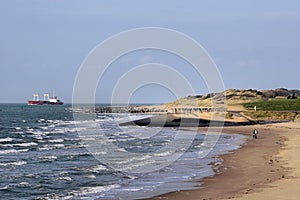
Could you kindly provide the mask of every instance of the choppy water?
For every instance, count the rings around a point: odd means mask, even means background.
[[[199,151],[205,147],[204,139],[205,135],[198,133],[192,145],[179,160],[169,166],[155,172],[141,173],[132,173],[116,171],[93,157],[85,147],[77,133],[73,121],[73,115],[70,109],[70,105],[58,106],[28,106],[24,104],[0,104],[0,199],[130,199],[141,199],[181,189],[192,189],[200,185],[199,179],[213,175],[213,171],[209,163],[218,161],[215,156],[238,148],[243,142],[244,137],[237,134],[231,135],[221,135],[217,143],[209,155],[201,159],[197,158]],[[121,148],[137,152],[143,152],[160,148],[172,140],[176,129],[164,128],[155,136],[142,140],[132,137],[133,133],[137,134],[151,128],[139,127],[122,127],[122,135],[113,121],[118,120],[123,121],[127,115],[121,114],[97,114],[99,127],[105,129],[107,136]],[[123,162],[129,167],[135,164],[131,158]],[[134,115],[133,118],[140,118],[145,116]],[[105,154],[110,152],[99,152],[100,156]],[[167,155],[161,154],[162,159]]]

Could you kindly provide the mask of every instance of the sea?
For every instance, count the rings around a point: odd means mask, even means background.
[[[218,155],[229,153],[241,147],[246,140],[245,136],[238,134],[226,134],[216,135],[217,141],[213,148],[208,145],[209,141],[206,133],[197,132],[191,144],[176,161],[171,162],[166,166],[152,171],[146,170],[142,173],[128,170],[118,170],[101,158],[112,153],[110,149],[104,150],[95,156],[95,152],[91,152],[80,136],[74,122],[74,111],[71,104],[59,106],[54,105],[32,106],[25,104],[0,104],[0,199],[99,199],[103,200],[130,199],[145,199],[173,191],[195,189],[201,187],[201,181],[204,177],[213,176],[215,164],[223,162]],[[127,114],[121,113],[111,114],[97,113],[95,122],[99,125],[99,129],[105,129],[106,137],[122,149],[133,152],[135,156],[140,152],[144,153],[148,151],[154,152],[167,145],[173,140],[178,130],[177,128],[161,128],[158,133],[147,137],[138,137],[141,132],[156,130],[155,127],[124,127],[120,128],[116,122],[148,117],[151,115],[139,114]],[[125,157],[122,162],[129,168],[136,166],[135,158]],[[149,169],[148,163],[139,158],[139,169]],[[168,153],[159,154],[160,161],[170,158]],[[210,148],[206,156],[199,157],[199,153]],[[176,138],[181,141],[185,138]],[[184,130],[188,134],[189,130]]]

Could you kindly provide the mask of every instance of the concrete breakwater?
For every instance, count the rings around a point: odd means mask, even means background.
[[[132,121],[119,124],[121,126],[138,126],[159,127],[206,127],[210,126],[214,127],[231,126],[238,126],[253,125],[257,123],[253,121],[242,122],[224,121],[211,120],[207,119],[195,118],[190,118],[186,116],[181,117],[177,115],[171,114],[167,114],[163,115],[158,115],[151,117],[146,118]]]
[[[166,113],[169,111],[158,106],[94,106],[80,106],[75,108],[69,109],[72,110],[74,112],[93,113]]]
[[[153,107],[135,106],[129,106],[127,107],[95,107],[95,112],[98,113],[147,113],[151,112],[156,113],[167,113],[168,111],[164,109],[157,107]]]
[[[165,113],[174,114],[178,114],[197,113],[218,112],[223,113],[221,112],[226,112],[226,109],[222,108],[204,107],[175,107],[169,108],[167,109],[162,106],[98,106],[92,107],[94,106],[87,107],[89,106],[85,106],[74,109],[75,108],[71,109],[76,112],[81,112],[92,113],[90,112],[97,113],[148,113],[167,114]]]

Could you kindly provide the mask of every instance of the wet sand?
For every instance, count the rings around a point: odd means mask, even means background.
[[[300,122],[291,122],[287,123],[283,123],[263,125],[239,126],[228,126],[223,129],[223,133],[238,133],[250,136],[255,128],[259,130],[258,139],[249,139],[243,147],[229,154],[221,156],[224,161],[220,166],[216,166],[216,176],[204,178],[201,188],[193,190],[173,192],[151,199],[167,199],[178,200],[187,199],[191,200],[206,199],[286,199],[300,199],[300,167]],[[206,131],[204,127],[199,131]]]

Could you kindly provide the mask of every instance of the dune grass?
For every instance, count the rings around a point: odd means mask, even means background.
[[[295,118],[299,116],[299,112],[295,112],[289,111],[288,112],[284,111],[245,111],[244,114],[254,120],[295,120]]]
[[[271,99],[264,101],[265,100],[261,100],[249,103],[244,103],[243,106],[248,110],[253,110],[255,105],[257,110],[266,111],[300,111],[300,100],[299,98],[297,99]]]

